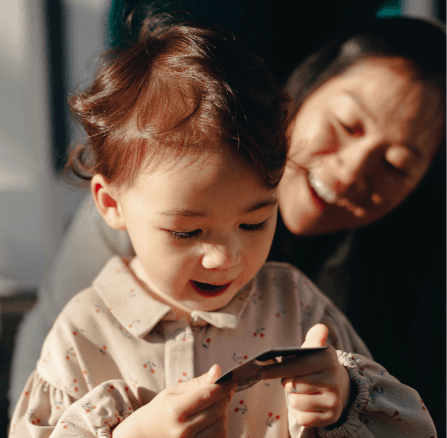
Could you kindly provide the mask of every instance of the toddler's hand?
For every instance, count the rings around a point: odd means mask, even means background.
[[[289,395],[289,402],[294,411],[295,418],[298,424],[307,427],[322,427],[336,423],[347,410],[350,392],[350,380],[347,371],[338,361],[335,349],[332,346],[318,353],[294,359],[290,359],[278,364],[265,367],[260,373],[262,379],[271,379],[282,377],[282,383]],[[321,323],[310,328],[302,347],[317,347],[324,346],[328,333],[327,327]]]
[[[206,374],[192,380],[174,385],[162,391],[149,403],[138,410],[114,430],[113,437],[117,438],[126,436],[150,438],[226,438],[226,410],[237,386],[235,382],[231,381],[220,384],[213,384],[221,376],[221,368],[215,364]],[[126,427],[127,420],[132,420],[133,424]],[[138,433],[135,428],[136,423],[138,427]]]

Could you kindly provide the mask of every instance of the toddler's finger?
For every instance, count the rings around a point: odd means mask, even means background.
[[[200,383],[207,384],[211,384],[215,383],[216,380],[218,380],[222,373],[220,366],[216,364],[214,364],[207,373],[204,374],[198,378],[200,382]]]
[[[330,406],[328,406],[329,402],[325,394],[321,394],[311,395],[306,394],[290,393],[288,396],[289,405],[293,410],[301,412],[324,413],[332,410]]]
[[[323,427],[328,426],[334,424],[337,420],[331,412],[303,412],[294,410],[294,415],[297,423],[305,427]]]
[[[227,438],[227,416],[225,412],[221,417],[215,419],[215,421],[207,427],[196,433],[195,438]]]
[[[207,387],[221,387],[227,390],[227,392],[231,392],[231,389],[235,382],[228,381],[218,385],[214,383],[221,375],[221,370],[219,365],[216,364],[211,367],[209,371],[197,377],[186,382],[182,382],[173,386],[169,388],[172,393],[179,394],[185,393],[191,391],[193,391],[197,389],[202,390]]]
[[[326,340],[329,333],[329,330],[326,325],[319,323],[310,328],[306,335],[305,341],[302,345],[302,348],[308,348],[325,346]]]
[[[290,378],[282,379],[281,383],[285,389],[289,393],[295,393],[301,394],[314,395],[323,393],[323,390],[314,384],[300,381],[296,379]]]
[[[168,388],[171,393],[182,397],[178,407],[179,411],[183,420],[193,414],[202,411],[220,400],[228,396],[233,394],[236,389],[237,385],[235,381],[230,381],[217,384],[213,383],[221,374],[220,367],[216,364],[206,373],[198,377],[187,382],[183,382]]]
[[[230,396],[225,397],[212,405],[199,412],[192,414],[186,418],[186,422],[187,421],[194,432],[197,433],[202,430],[207,428],[215,422],[216,418],[220,418],[227,413],[226,412],[228,405],[231,400],[231,394]]]

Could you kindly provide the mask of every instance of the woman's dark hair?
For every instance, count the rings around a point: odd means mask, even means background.
[[[289,122],[293,121],[304,100],[319,87],[332,78],[339,75],[358,62],[366,58],[375,57],[399,57],[408,60],[422,80],[435,84],[443,95],[443,102],[445,98],[446,62],[446,33],[439,27],[424,20],[400,17],[376,19],[345,28],[310,56],[293,71],[286,84],[285,88],[291,99],[288,116]]]
[[[240,41],[236,41],[233,35],[219,27],[183,20],[180,16],[156,13],[146,6],[130,15],[127,21],[130,36],[137,35],[135,41],[129,40],[126,47],[112,49],[105,54],[93,83],[85,90],[70,97],[69,105],[73,115],[86,131],[86,141],[75,148],[69,156],[68,167],[80,178],[88,180],[96,173],[103,175],[109,182],[126,185],[131,185],[142,165],[156,165],[162,159],[172,160],[187,154],[206,153],[219,143],[225,144],[250,165],[266,187],[273,188],[277,186],[282,175],[287,153],[285,134],[287,120],[284,95],[264,66],[262,60],[248,51]],[[138,20],[139,32],[134,31]]]
[[[391,17],[371,20],[346,27],[298,66],[290,76],[285,86],[290,99],[288,118],[288,124],[291,126],[301,106],[307,97],[331,78],[341,74],[358,62],[368,58],[377,57],[404,58],[408,63],[408,67],[415,78],[436,89],[440,96],[439,109],[445,116],[446,82],[446,32],[439,26],[420,19],[401,17]],[[430,168],[422,181],[416,189],[400,206],[379,222],[388,221],[395,217],[399,217],[405,213],[417,209],[417,214],[422,214],[421,209],[414,206],[441,204],[432,197],[444,190],[446,177],[445,161],[446,145],[445,129],[444,128],[439,148]],[[439,220],[443,223],[445,214],[441,214]]]

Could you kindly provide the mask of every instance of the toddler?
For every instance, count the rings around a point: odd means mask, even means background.
[[[98,212],[112,229],[127,229],[137,256],[133,259],[111,258],[90,287],[73,298],[58,318],[46,340],[37,368],[29,378],[11,421],[10,437],[130,437],[134,438],[299,437],[382,437],[435,436],[431,420],[416,391],[403,385],[370,359],[369,352],[342,314],[296,269],[284,263],[265,263],[275,230],[277,210],[277,187],[284,168],[286,156],[284,98],[258,58],[246,51],[233,37],[219,28],[177,21],[162,15],[150,15],[144,22],[136,44],[107,54],[91,87],[71,98],[70,107],[87,132],[87,141],[71,152],[70,165],[77,175],[89,181]],[[235,393],[236,382],[214,383],[224,371],[271,347],[325,346],[326,338],[330,347],[310,356],[264,366],[259,376],[264,379],[246,391]]]

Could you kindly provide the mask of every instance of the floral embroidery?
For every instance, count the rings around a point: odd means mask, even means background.
[[[40,360],[44,363],[51,363],[53,360],[53,356],[51,352],[47,352],[45,356]]]
[[[238,412],[243,415],[247,412],[248,409],[246,405],[243,400],[240,400],[239,403],[240,406],[237,406],[234,410],[235,413],[239,413]]]
[[[234,353],[232,358],[234,362],[239,363],[237,364],[242,364],[244,360],[247,360],[248,358],[248,356],[247,355],[241,356],[237,356],[237,353]]]
[[[264,333],[263,333],[265,330],[265,328],[260,328],[256,330],[257,331],[253,333],[253,336],[256,337],[259,335],[260,338],[263,338],[264,337]]]
[[[139,385],[138,384],[137,380],[133,379],[135,378],[129,377],[130,380],[133,387],[135,388]]]
[[[63,428],[66,429],[70,426],[74,426],[74,424],[70,422],[62,420],[61,422],[60,420],[60,424],[64,424]]]
[[[373,391],[379,394],[383,394],[384,390],[384,388],[382,387],[378,388],[380,387],[374,386],[373,389]]]
[[[147,362],[143,365],[145,369],[146,368],[150,368],[148,369],[152,372],[150,373],[155,373],[155,371],[154,367],[156,367],[156,365],[150,361]]]
[[[86,383],[86,385],[91,385],[93,382],[91,376],[86,372],[88,371],[84,370],[82,372],[84,376],[84,379]]]
[[[269,412],[268,415],[266,422],[266,424],[268,427],[272,427],[272,424],[276,421],[280,419],[280,415],[278,415],[274,416],[272,412]]]
[[[32,408],[29,412],[28,410],[28,415],[31,420],[32,424],[40,424],[41,420],[33,413],[33,409]]]
[[[60,410],[62,406],[62,402],[56,401],[53,405],[54,409],[59,410]]]
[[[82,406],[84,409],[86,413],[90,413],[92,409],[93,410],[96,409],[96,406],[91,406],[90,402],[88,402],[82,405]]]
[[[69,358],[76,357],[76,353],[74,352],[74,348],[72,347],[67,350],[66,351],[66,359],[69,360],[71,359]]]
[[[262,300],[263,296],[263,294],[261,293],[254,293],[248,298],[254,303],[252,304],[257,304],[258,302],[258,301]]]
[[[180,383],[185,382],[190,380],[190,378],[188,377],[186,372],[183,372],[182,374],[182,378],[178,379],[178,383]]]
[[[209,345],[211,341],[211,338],[207,338],[204,344],[202,344],[203,347],[207,349],[209,348]]]
[[[79,391],[78,382],[76,378],[75,378],[70,386],[65,386],[65,391],[72,391],[77,392]]]
[[[304,302],[302,300],[300,303],[300,306],[306,316],[310,317],[312,314],[311,307]]]
[[[119,329],[121,333],[124,337],[128,339],[133,340],[133,337],[128,333],[126,329],[125,329],[121,326],[119,326]]]
[[[80,333],[82,333],[85,331],[82,329],[77,329],[72,332],[73,336],[77,336],[79,332]]]

